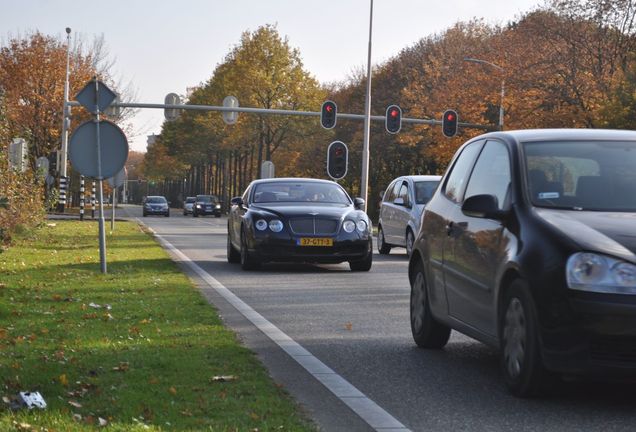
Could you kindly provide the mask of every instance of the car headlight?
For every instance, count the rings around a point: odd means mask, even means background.
[[[274,232],[278,232],[282,231],[283,227],[283,223],[279,220],[278,219],[274,219],[269,222],[269,228]]]
[[[257,230],[262,231],[266,230],[268,226],[268,225],[267,221],[263,219],[260,219],[256,221],[255,226]]]
[[[361,220],[356,223],[356,227],[358,231],[362,233],[366,232],[367,228],[367,223],[363,220]]]
[[[568,260],[566,268],[566,277],[569,288],[584,291],[606,293],[631,294],[636,294],[636,265],[594,253],[581,252],[573,254]]]
[[[220,204],[216,204],[215,208],[218,209],[222,208],[221,207],[221,205]]]
[[[200,204],[196,204],[196,208],[199,208],[200,210],[201,206]]]
[[[345,232],[350,233],[354,231],[356,227],[356,225],[354,222],[350,220],[346,220],[343,224],[343,228]]]

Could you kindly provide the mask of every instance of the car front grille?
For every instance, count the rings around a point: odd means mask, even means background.
[[[290,220],[290,226],[293,233],[301,235],[332,235],[337,233],[338,225],[339,221],[333,219],[311,218],[295,218]]]
[[[590,348],[590,354],[592,359],[602,361],[636,364],[636,337],[632,336],[605,336],[601,337],[596,337],[591,341]]]

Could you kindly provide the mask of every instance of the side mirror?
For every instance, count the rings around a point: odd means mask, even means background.
[[[404,199],[400,197],[397,197],[393,202],[393,204],[401,206],[404,206],[405,204]]]
[[[365,204],[365,200],[361,198],[358,197],[354,199],[354,208],[359,209],[357,210],[363,209]]]
[[[243,207],[244,203],[242,197],[235,197],[231,199],[231,205],[235,205],[241,207]]]
[[[468,198],[463,202],[461,209],[464,214],[471,217],[494,219],[504,219],[508,212],[503,211],[498,208],[498,200],[496,196],[487,194],[483,194],[481,195],[475,195]]]

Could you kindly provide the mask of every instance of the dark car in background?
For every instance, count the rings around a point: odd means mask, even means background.
[[[544,389],[547,378],[556,374],[587,375],[603,378],[618,376],[636,376],[636,132],[622,131],[561,129],[496,132],[473,138],[459,149],[434,196],[428,203],[409,264],[411,329],[415,342],[423,348],[441,348],[447,343],[451,328],[500,349],[501,369],[509,391],[518,396],[532,395]]]
[[[169,203],[164,196],[148,196],[143,200],[142,207],[143,217],[150,215],[162,215],[166,217],[170,217]]]
[[[426,204],[431,198],[439,183],[441,176],[427,175],[410,175],[399,177],[391,182],[384,194],[380,206],[377,241],[378,250],[380,254],[388,254],[392,248],[397,246],[406,248],[407,255],[411,256],[415,236],[419,229],[421,217]]]
[[[369,271],[372,265],[372,224],[363,209],[365,201],[359,198],[352,200],[343,188],[333,181],[304,178],[280,178],[253,181],[248,187],[242,197],[233,198],[228,224],[227,257],[229,262],[240,262],[244,270],[256,269],[264,262],[286,262],[335,263],[348,262],[352,271]]]
[[[197,195],[193,207],[192,216],[196,217],[208,215],[213,215],[216,217],[221,217],[221,204],[218,198],[214,195]]]
[[[196,201],[196,197],[187,197],[184,202],[183,209],[183,215],[185,216],[193,213],[193,208]]]

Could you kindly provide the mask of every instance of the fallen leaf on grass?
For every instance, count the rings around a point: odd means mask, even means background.
[[[82,405],[80,403],[73,401],[68,401],[68,404],[76,408],[82,408]]]
[[[67,385],[68,387],[68,379],[66,375],[67,374],[61,374],[58,379],[61,385],[66,387]]]
[[[159,379],[155,377],[151,377],[149,380],[150,385],[151,384],[155,384],[159,383]]]
[[[114,369],[111,370],[115,371],[124,372],[129,370],[129,363],[127,362],[122,362],[117,366],[112,368]]]
[[[100,417],[98,417],[98,423],[100,427],[105,427],[108,423],[108,421]]]
[[[2,400],[3,402],[7,404],[11,403],[11,401],[8,397],[4,396],[3,395]]]
[[[177,389],[176,391],[175,387],[171,387],[170,386],[169,391],[172,395],[176,395],[177,393]]]
[[[234,381],[238,379],[238,377],[233,375],[223,375],[219,376],[215,376],[211,378],[211,381],[216,382],[225,382]]]
[[[188,409],[184,409],[186,410],[181,411],[181,414],[185,416],[191,417],[193,416],[192,411],[191,413]]]
[[[29,432],[34,431],[33,426],[27,423],[20,422],[20,423],[13,421],[13,425],[16,431],[21,432]]]
[[[251,419],[254,420],[259,420],[260,418],[256,413],[252,412],[250,414]]]
[[[73,420],[77,422],[81,422],[82,418],[83,417],[79,414],[73,414],[72,419],[73,417]]]

